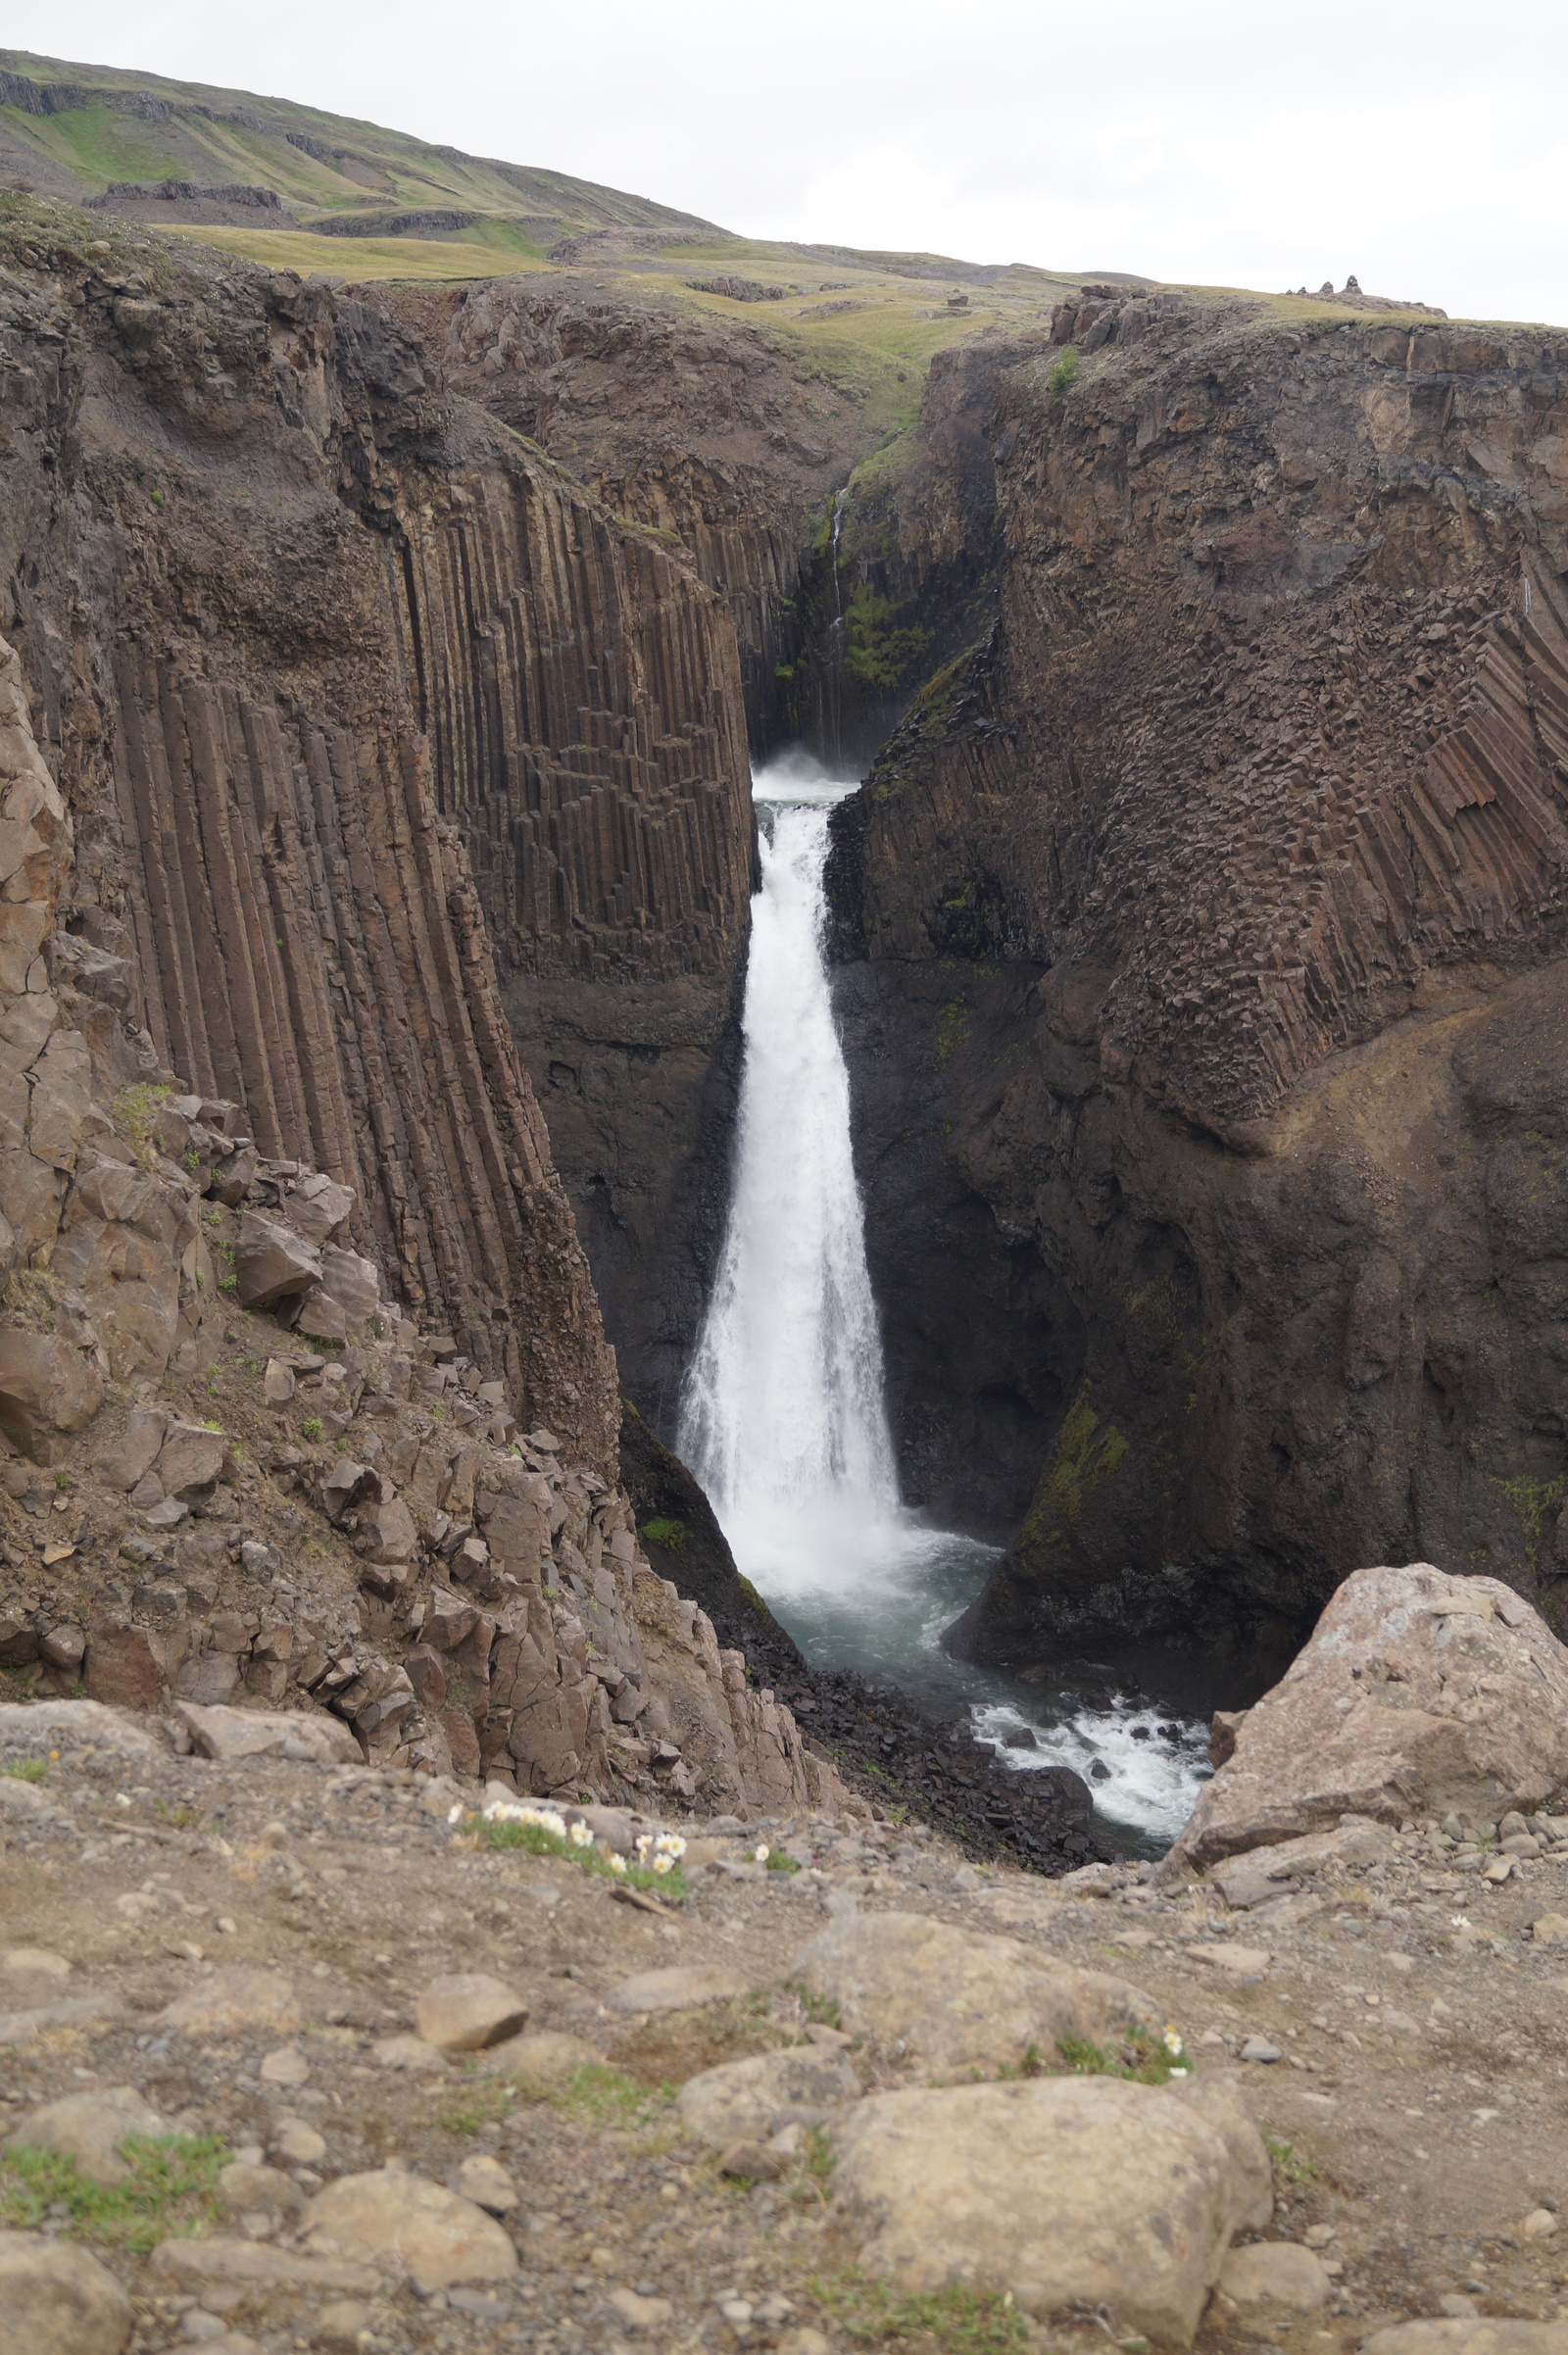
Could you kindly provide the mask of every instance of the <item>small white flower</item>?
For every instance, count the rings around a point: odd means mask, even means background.
[[[1172,2067],[1167,2074],[1172,2078],[1186,2078],[1190,2073],[1186,2067]]]
[[[666,1875],[674,1869],[674,1859],[666,1853],[657,1854],[653,1861],[653,1871],[658,1875]]]
[[[578,1848],[592,1846],[594,1835],[586,1823],[580,1821],[572,1824],[569,1830],[568,1837],[572,1845]]]
[[[764,1865],[770,1856],[770,1849],[766,1843],[760,1843],[754,1851],[754,1861]]]
[[[635,1840],[635,1851],[639,1859],[644,1859],[654,1844],[653,1836],[644,1833]]]
[[[610,1868],[616,1876],[623,1876],[627,1870],[626,1858],[619,1854],[612,1854],[610,1859]]]
[[[116,1804],[122,1807],[129,1807],[132,1803],[129,1796],[123,1792],[118,1792],[116,1796]]]
[[[447,1819],[449,1826],[455,1826],[464,1818],[465,1810],[461,1802],[454,1804],[448,1812]]]
[[[676,1859],[685,1855],[687,1848],[687,1842],[683,1837],[675,1834],[664,1833],[660,1835],[654,1844],[661,1851]]]
[[[1173,2026],[1168,2026],[1163,2033],[1162,2041],[1167,2051],[1174,2056],[1180,2056],[1184,2050],[1183,2038]]]
[[[1461,1913],[1451,1917],[1451,1928],[1467,1931],[1471,1926],[1468,1918]]]

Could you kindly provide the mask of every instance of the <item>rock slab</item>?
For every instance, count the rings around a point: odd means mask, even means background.
[[[506,2232],[470,2200],[401,2170],[387,2169],[339,2179],[312,2199],[301,2224],[312,2253],[388,2265],[429,2290],[454,2284],[508,2280],[517,2271],[517,2256]]]
[[[934,2075],[947,2077],[1018,2065],[1032,2045],[1049,2061],[1064,2037],[1104,2044],[1156,2022],[1156,2008],[1146,1995],[1117,1978],[1051,1960],[1017,1939],[967,1933],[922,1916],[889,1912],[842,1917],[799,1951],[790,1972],[815,1993],[837,2000],[844,2027],[888,2047],[901,2044]]]
[[[29,2355],[120,2355],[131,2335],[132,2316],[129,2300],[112,2274],[83,2249],[34,2233],[0,2232],[0,2313],[4,2314],[7,2342]]]
[[[808,2046],[752,2056],[705,2071],[687,2081],[677,2097],[676,2110],[688,2130],[715,2148],[753,2139],[763,2140],[793,2124],[817,2124],[828,2114],[858,2098],[860,2086],[855,2070],[842,2053]]]

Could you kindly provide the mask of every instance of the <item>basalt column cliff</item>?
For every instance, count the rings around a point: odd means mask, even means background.
[[[490,918],[509,942],[509,966],[603,974],[631,944],[673,966],[735,955],[750,874],[749,807],[734,637],[709,590],[485,417],[435,397],[414,347],[380,318],[318,287],[106,236],[67,213],[11,205],[0,259],[0,1669],[47,1692],[207,1711],[236,1693],[331,1707],[322,1753],[501,1776],[525,1791],[707,1791],[728,1803],[806,1794],[812,1776],[792,1721],[645,1558],[617,1471],[617,1380],[584,1252],[504,1009]]]
[[[1286,324],[1275,312],[1160,296],[1063,307],[1047,334],[950,360],[931,397],[946,423],[968,403],[961,466],[932,434],[908,473],[898,527],[911,549],[957,519],[998,547],[993,625],[968,659],[936,678],[837,824],[833,874],[873,1252],[908,1492],[949,1505],[965,1481],[951,1435],[989,1433],[989,1505],[1022,1521],[1002,1569],[952,1639],[973,1656],[1015,1663],[1141,1644],[1156,1675],[1185,1650],[1208,1697],[1245,1696],[1283,1659],[1336,1582],[1358,1563],[1423,1557],[1500,1573],[1551,1610],[1562,1576],[1568,1391],[1564,869],[1568,841],[1568,345],[1539,332],[1469,329],[1377,311]],[[949,1418],[936,1411],[945,1371],[961,1372]]]

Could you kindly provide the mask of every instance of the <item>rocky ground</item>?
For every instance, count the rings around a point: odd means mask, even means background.
[[[175,1753],[167,1722],[60,1699],[0,1708],[0,1918],[4,1923],[2,2221],[43,2236],[0,2243],[9,2289],[50,2243],[91,2251],[129,2295],[131,2323],[38,2325],[29,2348],[396,2349],[772,2348],[816,2355],[869,2336],[998,2351],[1012,2343],[1137,2341],[1150,2259],[1136,2160],[1174,2110],[1170,2089],[1069,2081],[1133,2102],[1110,2207],[1095,2216],[1106,2291],[1069,2311],[1032,2311],[1026,2226],[1040,2211],[1025,2111],[981,2121],[993,2161],[978,2172],[972,2297],[879,2294],[857,2262],[920,2213],[956,2136],[950,2107],[878,2206],[873,2142],[886,2093],[948,2105],[1058,2096],[1030,2020],[1060,2022],[1064,1965],[1080,2021],[1127,2007],[1176,2027],[1245,2178],[1244,2110],[1269,2138],[1274,2214],[1237,2194],[1217,2230],[1293,2251],[1237,2265],[1198,2328],[1199,2347],[1328,2355],[1406,2317],[1564,2317],[1562,2106],[1568,1822],[1497,1846],[1428,1828],[1359,1830],[1282,1899],[1207,1883],[1162,1890],[1152,1867],[1098,1865],[1058,1882],[974,1865],[921,1824],[829,1819],[686,1821],[685,1901],[630,1893],[580,1858],[491,1850],[446,1819],[458,1786],[404,1770]],[[130,2225],[68,2172],[43,2183],[19,2155],[19,2131],[97,2165],[121,2122],[202,2141],[185,2197],[154,2198]],[[489,1975],[491,2051],[444,2057],[428,2039],[455,2033],[429,1989],[452,1973]],[[198,1741],[269,1740],[267,1714],[187,1712]],[[909,1949],[903,1977],[876,1959],[885,1940]],[[74,2118],[50,2130],[49,2106],[87,2093]],[[751,2078],[704,2074],[751,2058]],[[764,1843],[801,1869],[758,1863]],[[596,1816],[614,1840],[637,1829]]]

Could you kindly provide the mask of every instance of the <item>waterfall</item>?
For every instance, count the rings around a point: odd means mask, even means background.
[[[881,1347],[865,1259],[861,1203],[852,1158],[848,1075],[833,1017],[823,945],[829,807],[851,789],[798,758],[758,778],[762,883],[755,902],[743,1014],[744,1061],[731,1203],[716,1278],[682,1403],[681,1448],[707,1489],[739,1555],[773,1557],[831,1526],[840,1552],[849,1534],[888,1524],[898,1513],[897,1484],[884,1401]]]
[[[708,1491],[737,1559],[812,1663],[889,1676],[933,1719],[961,1715],[1022,1774],[1060,1763],[1091,1775],[1101,1811],[1141,1835],[1167,1840],[1189,1814],[1205,1766],[1206,1727],[1157,1725],[1144,1704],[1114,1695],[1094,1700],[954,1661],[940,1648],[940,1632],[974,1597],[999,1549],[929,1526],[901,1507],[884,1394],[882,1349],[865,1258],[862,1205],[852,1159],[848,1070],[833,1017],[823,944],[829,809],[852,789],[798,751],[759,773],[755,790],[761,829],[761,889],[754,900],[743,1014],[744,1059],[730,1204],[715,1279],[682,1399],[678,1448]]]

